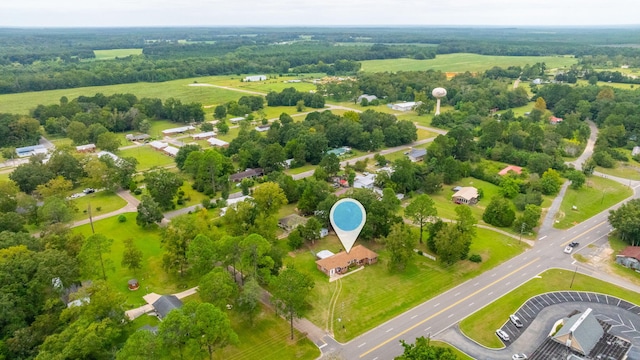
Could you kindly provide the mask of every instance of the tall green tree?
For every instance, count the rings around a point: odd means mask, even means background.
[[[177,349],[179,359],[184,359],[184,353],[191,339],[190,335],[193,325],[192,321],[181,310],[177,309],[169,312],[160,324],[158,330],[158,337],[166,354],[173,355]]]
[[[423,243],[423,231],[424,225],[428,222],[433,218],[437,216],[437,210],[434,202],[427,194],[423,194],[418,196],[413,200],[409,204],[405,209],[405,216],[411,219],[413,223],[419,226],[420,230],[419,243]]]
[[[201,276],[207,273],[213,269],[216,258],[216,249],[214,241],[209,237],[203,234],[199,234],[188,244],[187,257],[191,267],[191,272],[196,276]]]
[[[143,253],[138,247],[134,244],[133,239],[129,238],[124,240],[125,250],[124,248],[121,264],[124,268],[125,266],[134,272],[142,267]]]
[[[209,356],[209,360],[213,360],[214,352],[227,346],[236,344],[239,342],[237,334],[233,331],[227,314],[218,308],[211,304],[205,303],[200,303],[197,307],[193,324],[190,335],[198,341],[201,349],[205,349]]]
[[[155,223],[159,223],[164,217],[160,206],[151,196],[147,195],[143,195],[140,203],[138,204],[137,209],[138,213],[136,217],[136,222],[138,226],[145,227]]]
[[[290,337],[293,341],[294,335],[293,320],[302,316],[307,307],[307,303],[306,299],[314,286],[313,280],[307,275],[292,268],[285,268],[278,276],[273,278],[271,282],[273,299],[274,303],[279,310],[284,314],[286,319],[290,322]]]
[[[81,267],[86,274],[93,275],[97,275],[106,280],[107,276],[105,271],[113,269],[112,261],[106,257],[106,254],[110,253],[113,240],[108,238],[104,235],[100,234],[94,234],[86,238],[78,256],[81,264]]]
[[[640,246],[640,199],[632,199],[615,210],[611,210],[608,219],[618,235],[623,241],[633,246]]]
[[[237,300],[238,305],[238,309],[247,316],[248,316],[250,325],[251,323],[252,325],[255,317],[259,312],[260,310],[260,301],[263,291],[259,284],[257,280],[253,278],[249,278],[244,284],[240,293]]]
[[[495,226],[502,227],[506,227],[511,226],[515,218],[515,212],[512,208],[511,202],[504,198],[496,196],[491,201],[487,206],[483,214],[483,220],[487,223]]]
[[[271,182],[267,182],[254,189],[253,196],[258,211],[265,214],[270,215],[276,214],[281,207],[287,203],[287,199],[283,191],[277,183]]]
[[[413,255],[416,242],[410,229],[403,223],[402,223],[392,225],[389,235],[385,237],[382,241],[385,245],[390,257],[388,267],[390,271],[403,271]]]
[[[199,232],[196,222],[187,214],[175,217],[163,231],[161,240],[163,244],[164,251],[163,260],[163,265],[166,270],[176,270],[183,276],[188,265],[189,261],[187,254],[190,242],[196,237]]]
[[[174,198],[179,188],[183,184],[183,180],[176,174],[165,169],[156,169],[145,173],[145,182],[149,193],[153,200],[159,204],[162,209],[170,209],[172,206]]]
[[[200,278],[198,285],[198,294],[203,301],[210,303],[221,309],[225,309],[227,304],[233,304],[238,293],[238,289],[237,285],[231,276],[229,272],[222,268],[216,267],[208,273]]]

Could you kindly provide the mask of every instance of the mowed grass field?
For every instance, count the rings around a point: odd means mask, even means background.
[[[299,250],[284,262],[309,275],[314,279],[315,285],[309,298],[311,308],[306,317],[319,327],[328,329],[333,328],[336,339],[342,342],[349,340],[450,288],[497,265],[502,262],[522,252],[526,246],[514,239],[489,230],[478,228],[478,235],[471,246],[470,254],[480,254],[484,261],[479,264],[462,261],[450,267],[445,267],[423,256],[415,255],[411,262],[403,272],[394,271],[390,272],[387,267],[388,253],[376,244],[369,242],[364,245],[379,253],[379,262],[334,282],[329,282],[327,276],[316,268],[315,258],[310,249]],[[311,249],[315,252],[326,249],[336,253],[341,246],[335,236],[331,235],[315,243]],[[330,300],[338,286],[342,286],[332,311]]]
[[[539,277],[532,279],[513,291],[466,318],[460,324],[461,330],[468,336],[481,345],[493,348],[500,348],[504,346],[495,334],[495,330],[501,327],[508,319],[509,314],[513,313],[530,298],[547,292],[568,290],[579,291],[585,291],[612,295],[640,306],[640,295],[636,293],[597,279],[579,273],[575,275],[572,286],[571,282],[574,275],[573,271],[555,269],[543,272]]]
[[[142,48],[136,48],[132,49],[120,49],[98,50],[94,50],[95,60],[111,60],[117,58],[121,58],[133,55],[141,55],[143,50]]]
[[[629,187],[612,180],[594,176],[587,178],[587,183],[579,190],[568,189],[563,199],[560,210],[556,216],[555,228],[566,229],[571,227],[601,212],[623,200],[634,193]],[[571,207],[576,206],[576,211]]]
[[[577,59],[571,57],[549,56],[491,56],[463,53],[447,54],[439,55],[434,59],[425,60],[403,59],[371,60],[362,62],[362,70],[366,72],[387,72],[410,71],[439,70],[445,72],[481,72],[496,66],[505,68],[509,66],[523,66],[527,64],[533,65],[538,62],[545,63],[548,69],[567,67],[577,63]]]

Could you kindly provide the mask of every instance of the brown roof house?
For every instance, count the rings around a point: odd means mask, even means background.
[[[640,246],[628,246],[619,253],[616,257],[616,262],[621,265],[636,270],[640,270]]]
[[[452,195],[452,200],[457,204],[464,204],[473,205],[477,203],[479,194],[477,189],[474,187],[462,187],[456,192]]]
[[[229,176],[229,180],[233,182],[239,182],[246,178],[253,178],[261,176],[265,175],[264,174],[264,172],[262,168],[256,168],[254,169],[247,169],[244,171],[233,174]]]
[[[308,220],[308,219],[299,215],[295,214],[291,214],[291,215],[286,216],[278,220],[278,226],[285,230],[286,231],[291,231],[301,225],[305,225]]]
[[[378,254],[361,245],[355,245],[349,253],[343,251],[336,254],[316,261],[317,267],[322,272],[331,277],[347,273],[350,267],[355,267],[373,264],[377,262]]]

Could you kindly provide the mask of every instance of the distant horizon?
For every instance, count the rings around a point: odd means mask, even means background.
[[[89,2],[82,0],[21,0],[0,2],[0,27],[39,28],[121,28],[144,27],[206,27],[283,26],[287,27],[348,26],[360,27],[417,26],[535,26],[601,27],[639,25],[640,2],[633,0],[610,0],[605,3],[598,0],[459,0],[450,3],[412,0],[397,0],[391,3],[383,0],[325,0],[321,2],[305,0],[237,0],[231,1],[191,0],[180,2],[169,0],[111,0],[103,2]]]
[[[579,25],[489,25],[476,24],[464,25],[459,24],[441,25],[421,25],[417,24],[413,25],[409,24],[405,25],[390,24],[388,25],[380,24],[364,25],[366,24],[352,25],[343,25],[339,24],[329,25],[271,25],[267,24],[263,25],[126,25],[120,26],[116,25],[110,26],[6,26],[0,25],[0,30],[5,29],[25,29],[29,30],[48,29],[67,29],[71,30],[76,29],[177,29],[181,28],[186,29],[199,29],[232,28],[240,29],[283,28],[308,29],[321,28],[363,28],[367,29],[378,28],[393,28],[397,29],[408,28],[461,28],[459,29],[472,28],[505,29],[574,29],[578,28],[609,29],[640,28],[640,22],[633,24],[621,24]]]

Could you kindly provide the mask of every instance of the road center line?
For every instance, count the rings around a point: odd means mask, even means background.
[[[496,280],[482,288],[446,307],[434,314],[428,317],[414,325],[404,330],[384,341],[380,343],[374,347],[363,353],[359,355],[359,359],[374,351],[402,336],[412,330],[446,311],[475,296],[481,292],[491,287],[530,265],[539,260],[540,258],[538,257],[511,272]],[[492,292],[488,295],[490,295],[494,292]]]

